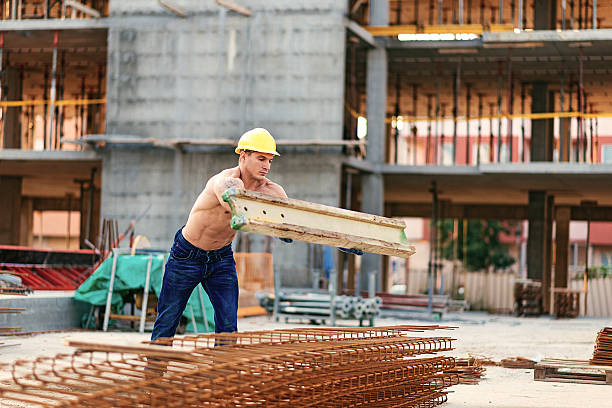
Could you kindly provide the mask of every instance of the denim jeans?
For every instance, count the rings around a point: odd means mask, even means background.
[[[157,307],[157,317],[154,324],[151,340],[163,337],[173,337],[175,333],[188,300],[193,291],[200,282],[208,295],[214,309],[215,333],[237,332],[238,284],[236,266],[232,251],[231,244],[219,249],[209,251],[203,250],[189,243],[181,234],[182,227],[176,233],[168,261],[165,268],[161,291]]]

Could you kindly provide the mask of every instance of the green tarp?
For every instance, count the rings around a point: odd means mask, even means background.
[[[161,286],[162,268],[167,254],[153,253],[154,254],[118,255],[111,304],[112,310],[116,313],[121,313],[124,305],[123,297],[130,290],[143,290],[146,278],[146,274],[149,258],[152,257],[149,291],[159,297]],[[113,258],[109,256],[96,270],[75,292],[75,299],[99,306],[105,306],[107,301],[109,285],[113,263]],[[214,314],[212,306],[208,297],[204,290],[199,285],[193,292],[182,315],[188,320],[186,330],[193,332],[191,308],[195,317],[198,333],[214,331]],[[205,330],[200,297],[201,292],[209,327]]]

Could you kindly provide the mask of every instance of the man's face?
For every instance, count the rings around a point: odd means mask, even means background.
[[[252,177],[256,179],[261,179],[265,178],[271,167],[271,164],[274,158],[274,155],[265,153],[253,152],[243,152],[242,155],[244,155],[244,168],[247,173]]]

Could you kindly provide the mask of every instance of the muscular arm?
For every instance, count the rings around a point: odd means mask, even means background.
[[[233,188],[244,189],[244,183],[238,178],[223,176],[218,176],[215,181],[213,190],[221,206],[228,211],[230,211],[229,205],[223,200],[222,195],[227,189]]]
[[[288,197],[282,186],[278,184],[271,182],[270,181],[269,190],[269,194],[276,197],[284,198],[288,198]]]

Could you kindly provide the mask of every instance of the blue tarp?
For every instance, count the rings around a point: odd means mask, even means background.
[[[118,314],[123,308],[123,296],[130,290],[143,290],[145,282],[149,256],[152,256],[151,272],[150,276],[149,291],[159,297],[161,286],[162,268],[165,263],[164,259],[169,255],[160,253],[151,254],[118,255],[111,305],[112,310]],[[98,306],[106,305],[113,261],[113,257],[108,257],[96,270],[75,292],[75,299]],[[183,315],[187,318],[187,331],[193,331],[191,309],[193,307],[198,333],[214,331],[214,312],[206,292],[197,288],[193,291]],[[202,310],[199,293],[202,293],[209,328],[205,330]]]

